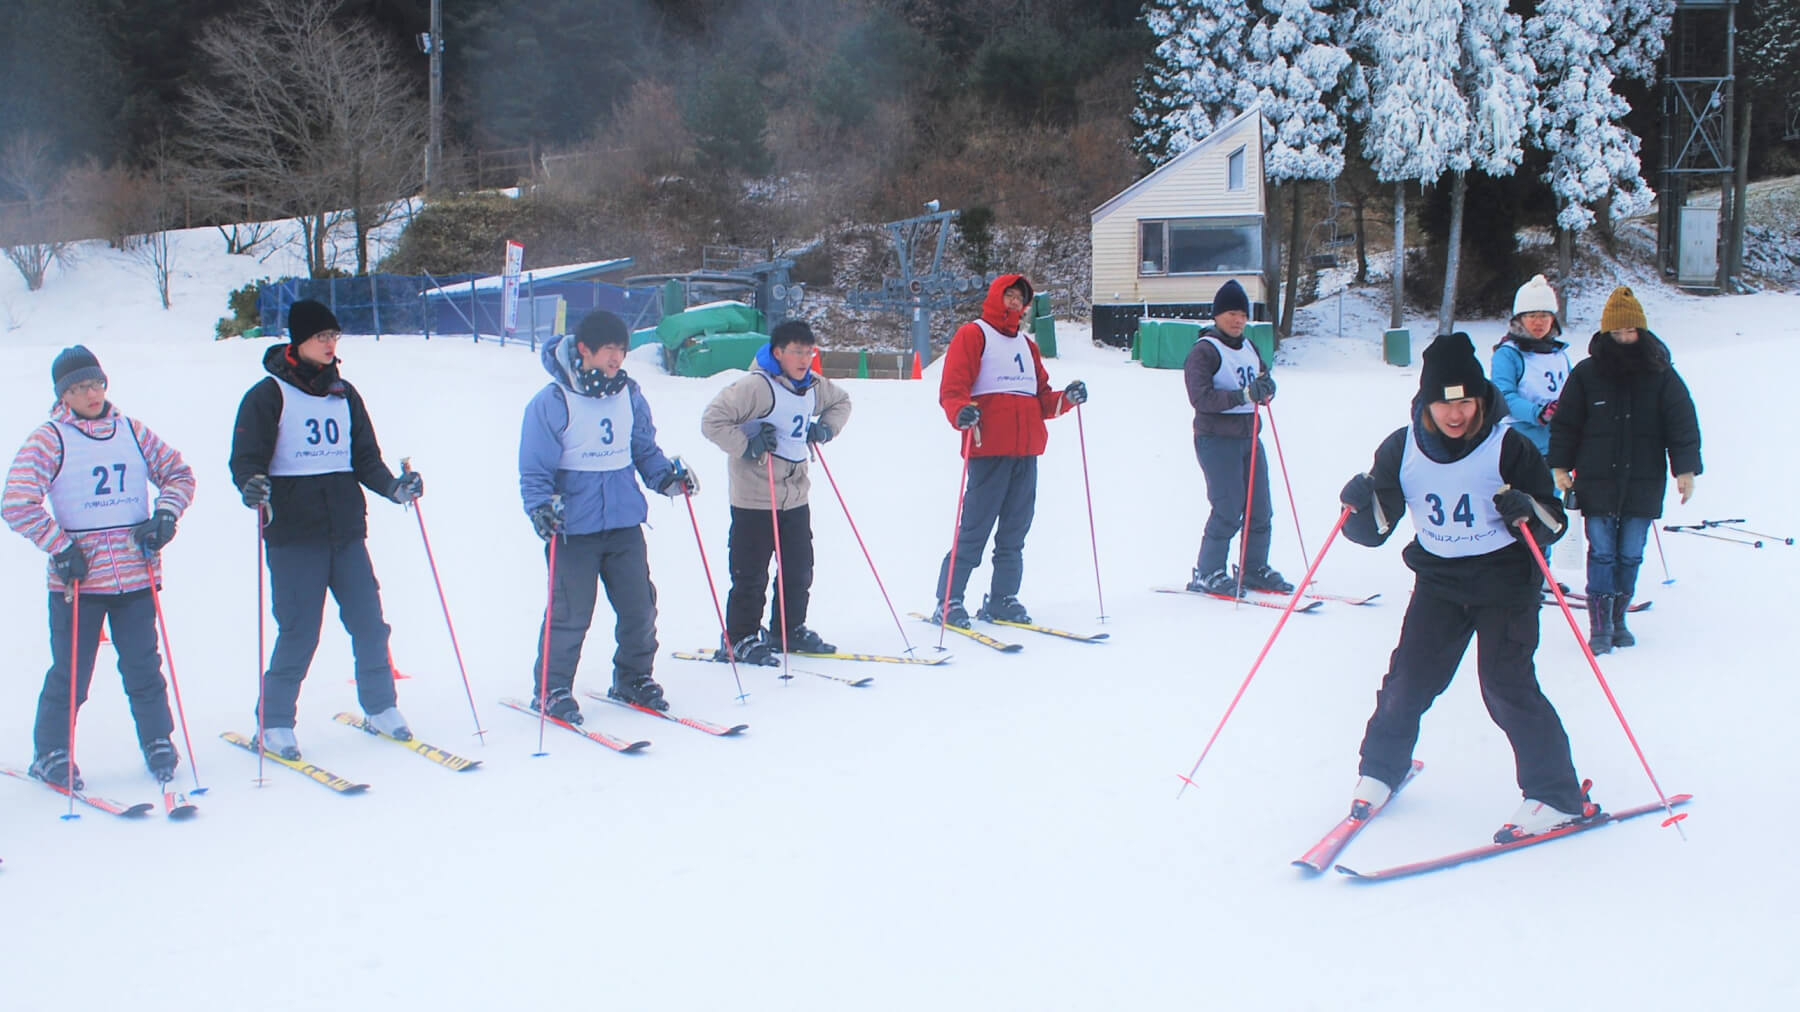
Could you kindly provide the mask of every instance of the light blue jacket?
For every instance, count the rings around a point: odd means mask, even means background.
[[[567,397],[582,396],[573,386],[575,343],[572,337],[556,337],[545,343],[540,352],[542,363],[554,380],[535,395],[525,409],[519,448],[519,479],[522,504],[527,514],[557,494],[562,497],[565,533],[574,535],[634,527],[647,520],[647,503],[637,478],[653,489],[660,488],[674,467],[658,446],[651,411],[635,380],[629,380],[626,395],[631,398],[633,417],[631,451],[634,468],[600,472],[580,472],[559,469],[563,448],[562,437],[570,421]]]
[[[1513,341],[1510,336],[1493,351],[1490,370],[1491,381],[1501,394],[1512,420],[1510,425],[1531,441],[1543,455],[1548,452],[1549,426],[1537,420],[1545,404],[1537,402],[1521,393],[1519,386],[1525,364],[1522,350]],[[1556,350],[1560,352],[1567,346],[1562,341],[1554,341]]]

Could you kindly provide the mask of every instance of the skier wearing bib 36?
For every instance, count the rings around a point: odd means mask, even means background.
[[[78,790],[84,786],[70,756],[71,705],[77,709],[87,699],[103,623],[110,626],[124,687],[146,764],[158,781],[170,781],[179,760],[171,740],[173,725],[159,656],[152,586],[161,587],[160,550],[174,538],[177,522],[194,495],[195,475],[179,454],[139,421],[123,415],[107,398],[107,378],[89,349],[78,345],[59,353],[51,369],[57,401],[49,418],[28,437],[8,471],[1,510],[7,525],[49,554],[48,605],[52,662],[39,697],[34,732],[35,759],[28,772],[48,783]],[[79,614],[68,597],[70,581],[80,581]],[[72,659],[77,669],[76,699],[71,704],[69,672]],[[70,657],[72,620],[78,624],[75,659]]]
[[[812,444],[827,442],[843,431],[851,412],[851,400],[843,388],[809,369],[817,344],[808,323],[791,319],[774,327],[769,344],[758,351],[749,373],[726,387],[707,405],[700,422],[703,435],[727,453],[731,520],[728,545],[731,586],[726,605],[726,634],[731,654],[721,649],[718,659],[776,666],[782,646],[794,653],[833,653],[837,650],[806,625],[814,562],[809,503],[809,458]],[[761,621],[764,591],[778,532],[780,562],[766,630]],[[775,503],[770,502],[770,471],[774,474]]]
[[[338,605],[340,620],[351,637],[358,700],[372,727],[399,740],[410,740],[411,732],[396,705],[395,681],[389,654],[390,629],[383,616],[379,587],[367,549],[367,515],[363,487],[404,506],[423,495],[423,478],[414,470],[396,477],[383,462],[373,427],[360,393],[340,376],[335,352],[341,331],[331,309],[314,300],[299,300],[288,309],[290,343],[269,348],[262,363],[270,375],[251,387],[240,402],[228,465],[245,505],[258,510],[264,527],[272,607],[278,630],[262,691],[262,747],[291,760],[301,757],[294,733],[298,695],[318,644],[324,599],[328,589]]]
[[[1377,449],[1371,471],[1349,479],[1340,501],[1355,511],[1342,528],[1347,539],[1372,547],[1385,543],[1402,513],[1411,510],[1417,535],[1402,554],[1415,576],[1415,589],[1364,737],[1352,809],[1378,809],[1409,771],[1423,713],[1448,686],[1473,636],[1476,640],[1482,702],[1514,748],[1517,784],[1526,800],[1494,838],[1501,843],[1590,817],[1599,810],[1585,798],[1575,772],[1568,739],[1557,712],[1538,686],[1533,660],[1539,637],[1540,570],[1515,528],[1525,523],[1540,546],[1562,534],[1566,520],[1542,457],[1526,437],[1499,423],[1506,409],[1498,393],[1484,378],[1469,337],[1461,332],[1437,338],[1423,353],[1420,392],[1413,402],[1411,424],[1392,433]]]
[[[942,410],[953,427],[967,434],[968,476],[954,553],[955,573],[950,572],[952,553],[946,553],[934,590],[939,597],[933,618],[964,629],[971,624],[962,600],[971,572],[978,566],[991,530],[994,536],[993,575],[979,615],[984,618],[1029,623],[1030,616],[1017,597],[1023,577],[1023,545],[1034,515],[1038,459],[1047,445],[1046,419],[1056,417],[1087,401],[1087,386],[1078,379],[1059,392],[1051,388],[1038,348],[1021,327],[1033,290],[1023,274],[1004,274],[991,283],[979,318],[958,327],[944,356],[939,398]]]

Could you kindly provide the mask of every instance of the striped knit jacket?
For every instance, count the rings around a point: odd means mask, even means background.
[[[125,528],[70,534],[62,530],[46,507],[49,490],[63,462],[62,440],[54,424],[47,422],[33,431],[11,463],[0,502],[0,516],[8,526],[52,556],[66,549],[73,538],[88,561],[89,573],[81,582],[83,594],[122,594],[149,589],[153,579],[161,585],[160,560],[145,555]],[[179,519],[191,502],[195,489],[195,475],[179,454],[142,423],[123,416],[109,401],[98,419],[82,419],[60,401],[51,410],[51,421],[69,423],[98,438],[107,438],[121,422],[129,424],[148,465],[150,481],[159,493],[152,509],[167,509]],[[47,561],[48,590],[53,593],[64,592],[64,586]]]

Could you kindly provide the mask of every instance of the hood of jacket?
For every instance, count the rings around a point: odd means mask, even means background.
[[[1004,291],[1025,277],[1021,274],[1001,274],[990,285],[984,301],[980,318],[1002,333],[1009,335],[1016,334],[1024,314],[1022,310],[1011,310],[1005,304]]]
[[[1449,463],[1461,459],[1483,443],[1497,426],[1507,417],[1507,409],[1503,398],[1491,381],[1483,380],[1485,391],[1482,399],[1483,417],[1481,426],[1463,439],[1451,439],[1427,429],[1424,421],[1428,403],[1416,394],[1412,405],[1412,427],[1416,444],[1427,457],[1437,463]]]
[[[1566,349],[1569,344],[1559,339],[1561,332],[1558,324],[1551,334],[1541,339],[1534,338],[1522,330],[1516,319],[1505,337],[1495,345],[1495,350],[1510,342],[1525,353],[1548,354]]]
[[[315,366],[298,358],[293,352],[293,345],[289,343],[274,346],[268,349],[263,360],[264,367],[269,374],[315,396],[342,395],[343,388],[338,369],[339,360],[334,358],[331,363],[323,367]]]
[[[577,344],[572,335],[559,335],[550,338],[539,348],[541,364],[554,381],[567,392],[580,395],[581,391],[575,382],[580,366]]]
[[[52,421],[71,425],[90,436],[100,439],[110,438],[124,417],[110,400],[105,402],[99,417],[91,419],[82,418],[60,400],[52,406],[49,417]]]
[[[787,377],[774,357],[771,345],[764,344],[756,353],[753,363],[753,370],[765,373],[772,379],[779,381],[796,393],[803,394],[813,385],[817,377],[809,368],[801,380],[795,381]]]
[[[1663,372],[1671,367],[1672,355],[1664,342],[1648,329],[1639,329],[1639,341],[1628,346],[1612,339],[1607,331],[1596,332],[1590,342],[1588,351],[1599,373],[1613,379],[1621,379],[1629,376]]]

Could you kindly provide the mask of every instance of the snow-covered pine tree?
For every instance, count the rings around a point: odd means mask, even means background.
[[[1401,327],[1404,302],[1404,255],[1406,247],[1406,184],[1413,182],[1429,186],[1449,168],[1451,152],[1465,146],[1469,132],[1469,107],[1456,88],[1457,28],[1462,6],[1460,0],[1371,0],[1355,30],[1354,49],[1366,73],[1369,92],[1362,151],[1381,181],[1394,183],[1394,251],[1390,328]]]
[[[1612,46],[1606,57],[1607,64],[1616,77],[1634,78],[1647,82],[1653,82],[1658,74],[1657,61],[1661,59],[1677,0],[1598,0],[1606,9]]]
[[[1629,109],[1624,99],[1612,90],[1614,74],[1609,65],[1615,47],[1610,35],[1609,0],[1545,0],[1525,26],[1528,47],[1538,71],[1539,119],[1536,143],[1551,156],[1545,177],[1558,201],[1559,257],[1564,280],[1572,274],[1573,237],[1594,223],[1596,206],[1608,209],[1603,213],[1630,215],[1648,208],[1653,196],[1642,177],[1638,153],[1640,141],[1620,124]]]
[[[1135,132],[1132,148],[1155,165],[1161,165],[1212,132],[1218,124],[1245,110],[1254,99],[1254,88],[1245,80],[1248,38],[1252,20],[1248,0],[1151,0],[1145,7],[1146,24],[1160,40],[1137,86],[1137,104],[1132,115]]]

